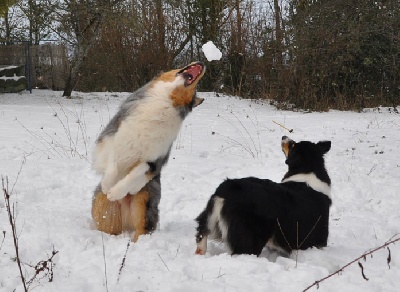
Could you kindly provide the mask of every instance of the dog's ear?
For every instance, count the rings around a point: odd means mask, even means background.
[[[331,141],[321,141],[317,143],[318,148],[319,148],[322,153],[323,154],[327,153],[330,150],[331,146]]]

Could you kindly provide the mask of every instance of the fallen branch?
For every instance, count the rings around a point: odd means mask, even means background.
[[[358,262],[358,264],[361,269],[362,275],[365,280],[368,280],[364,273],[364,270],[362,265],[359,261],[362,259],[366,260],[366,256],[371,255],[375,252],[399,241],[400,241],[400,236],[399,238],[393,239],[392,239],[388,241],[382,245],[367,252],[363,254],[357,258],[348,263],[336,271],[323,278],[319,280],[314,282],[314,283],[303,290],[303,292],[308,290],[315,286],[316,286],[318,290],[320,283],[337,274],[340,274],[344,269],[353,264],[357,262]],[[389,254],[387,260],[387,264],[389,265],[391,261],[391,257],[390,250],[388,247]],[[398,234],[394,236],[394,237],[398,235]]]
[[[284,126],[281,124],[273,120],[272,120],[274,123],[278,125],[284,129],[285,129],[290,133],[294,132],[293,131],[293,129],[289,129]]]

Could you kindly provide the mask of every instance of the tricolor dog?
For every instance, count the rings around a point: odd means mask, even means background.
[[[177,136],[183,121],[192,108],[202,103],[203,99],[196,97],[196,87],[205,72],[205,66],[200,62],[195,62],[181,69],[174,70],[161,74],[144,86],[136,91],[122,103],[118,111],[101,133],[96,142],[93,160],[93,168],[102,175],[101,183],[97,187],[93,195],[92,215],[98,230],[111,234],[119,234],[124,231],[135,232],[133,241],[137,241],[138,237],[155,229],[159,219],[158,207],[161,195],[160,174],[162,168],[167,161],[170,153],[172,144]]]
[[[219,186],[211,197],[205,209],[196,219],[198,223],[196,238],[197,245],[196,254],[205,255],[207,248],[207,237],[224,242],[232,254],[254,254],[259,256],[265,246],[287,253],[295,249],[306,249],[310,247],[323,247],[327,245],[329,220],[331,181],[324,165],[324,154],[331,149],[331,141],[323,141],[315,143],[307,141],[295,142],[284,135],[281,142],[282,149],[285,155],[288,169],[280,184],[270,180],[251,177],[236,179],[227,179]]]

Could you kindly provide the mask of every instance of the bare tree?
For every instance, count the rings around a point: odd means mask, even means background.
[[[79,79],[79,73],[83,65],[85,60],[92,48],[99,34],[107,13],[110,13],[115,6],[123,0],[67,0],[55,2],[51,1],[47,2],[53,7],[53,13],[54,17],[60,24],[58,32],[71,46],[73,50],[70,68],[63,94],[63,96],[70,97]]]
[[[12,26],[10,23],[10,8],[18,2],[18,0],[10,0],[6,1],[4,0],[0,2],[0,20],[2,19],[4,22],[4,31],[0,30],[0,38],[3,38],[3,42],[8,45],[12,43]],[[1,26],[1,21],[0,23],[0,28]]]

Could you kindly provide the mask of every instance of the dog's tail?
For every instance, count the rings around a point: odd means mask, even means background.
[[[221,211],[223,204],[224,199],[214,195],[209,200],[205,209],[196,219],[198,223],[196,238],[197,248],[195,254],[205,255],[207,248],[207,237],[211,234],[214,239],[222,240],[223,236],[222,231],[220,226],[221,222]]]

